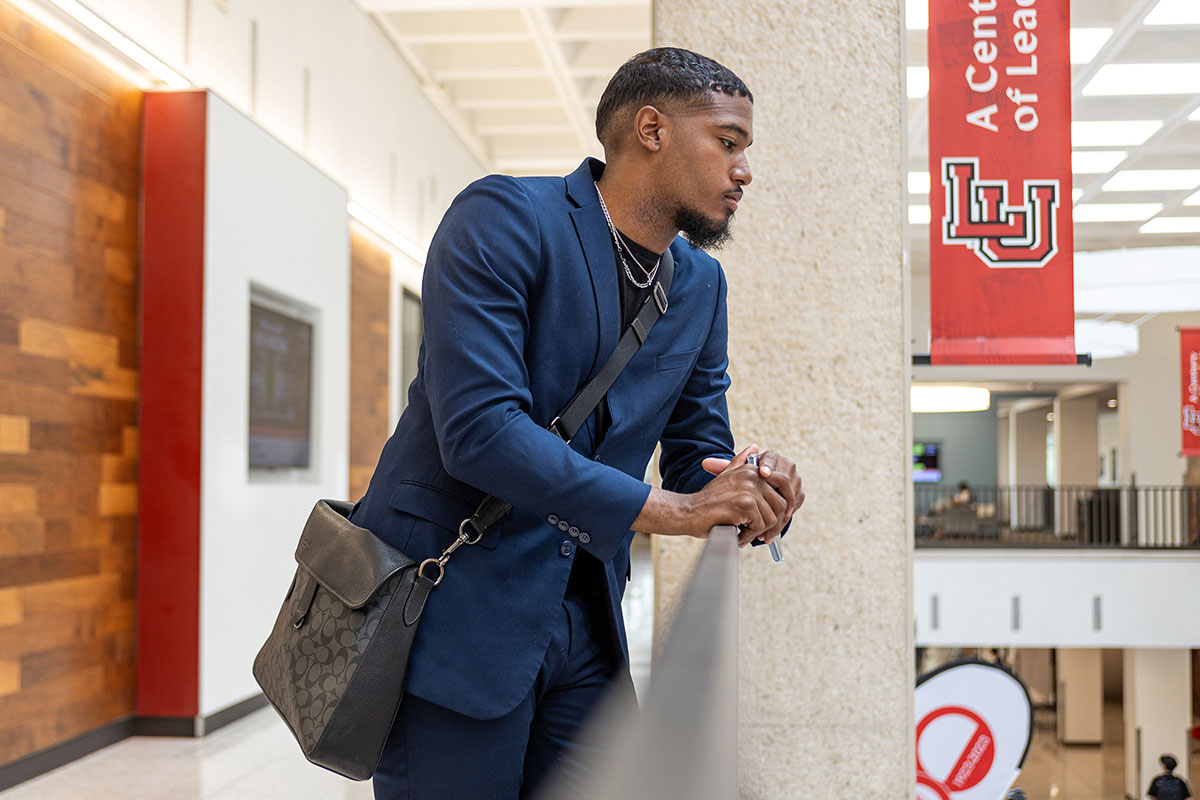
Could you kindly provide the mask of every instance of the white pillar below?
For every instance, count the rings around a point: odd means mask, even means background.
[[[1058,741],[1064,744],[1100,744],[1103,740],[1103,691],[1102,652],[1097,648],[1059,648],[1057,654],[1058,690],[1057,695]]]
[[[1175,773],[1189,782],[1190,729],[1192,721],[1190,650],[1182,648],[1166,649],[1125,649],[1124,657],[1125,794],[1129,797],[1143,798],[1152,778],[1161,772],[1160,755],[1167,754],[1174,755],[1179,763]]]

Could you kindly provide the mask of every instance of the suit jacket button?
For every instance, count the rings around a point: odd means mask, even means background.
[[[554,514],[550,514],[547,518],[548,523],[552,525],[557,525],[559,521],[559,517]]]
[[[591,540],[590,534],[586,532],[580,532],[578,536],[579,542],[583,544],[588,544]]]
[[[569,535],[573,537],[577,537],[581,534],[578,528],[574,526],[570,526],[568,531]]]
[[[558,529],[564,532],[568,531],[569,527],[569,523],[565,520],[560,519],[557,524]]]
[[[574,550],[574,544],[569,541],[563,541],[560,546],[560,556],[567,557],[571,556]]]

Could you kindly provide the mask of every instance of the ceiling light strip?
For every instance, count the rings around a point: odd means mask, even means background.
[[[398,231],[385,221],[368,211],[358,203],[350,201],[347,207],[347,212],[350,217],[396,249],[424,266],[427,256],[427,251],[422,247]]]
[[[105,67],[141,89],[146,90],[156,88],[161,82],[173,89],[186,89],[192,85],[188,79],[150,53],[76,0],[9,0],[14,6],[47,29],[88,53]],[[96,42],[72,26],[72,22],[101,40],[104,44]]]
[[[175,70],[154,56],[76,0],[48,0],[53,4],[163,82],[173,89],[186,89],[192,85],[190,81]]]

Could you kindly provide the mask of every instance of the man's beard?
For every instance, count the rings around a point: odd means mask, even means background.
[[[733,215],[728,214],[723,222],[717,222],[693,209],[681,206],[676,212],[674,219],[674,226],[681,231],[693,248],[706,250],[719,249],[732,238],[731,224]]]

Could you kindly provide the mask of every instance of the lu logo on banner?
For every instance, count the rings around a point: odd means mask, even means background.
[[[1075,363],[1073,284],[1073,239],[1071,221],[1069,0],[929,0],[929,124],[931,191],[930,199],[931,357],[932,363]]]
[[[1057,215],[1059,184],[1057,180],[1024,180],[1024,205],[1009,205],[1007,181],[980,179],[978,158],[943,158],[942,171],[947,200],[942,243],[967,245],[987,267],[997,268],[1042,267],[1057,254]]]

